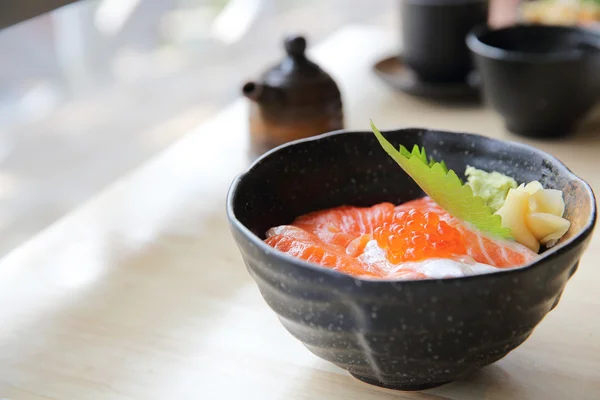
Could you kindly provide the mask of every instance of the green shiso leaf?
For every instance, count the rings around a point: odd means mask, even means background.
[[[454,171],[447,168],[445,163],[430,159],[428,162],[425,150],[415,145],[412,151],[408,151],[404,146],[400,146],[399,152],[386,140],[371,120],[371,127],[379,142],[388,155],[392,157],[405,172],[418,184],[425,193],[450,214],[484,232],[499,237],[508,239],[512,238],[509,229],[503,227],[501,217],[494,214],[491,208],[486,205],[481,197],[474,195],[469,185],[464,185]]]

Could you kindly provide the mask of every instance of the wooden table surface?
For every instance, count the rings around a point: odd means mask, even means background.
[[[578,270],[567,287],[559,306],[549,314],[526,342],[502,360],[461,381],[419,393],[397,392],[363,384],[334,366],[315,357],[286,332],[260,296],[230,236],[224,212],[225,193],[232,178],[246,166],[246,103],[242,98],[170,148],[4,258],[0,263],[0,398],[24,400],[165,399],[441,399],[600,399],[600,321],[598,317],[600,270],[594,260],[600,257],[600,242],[596,234]],[[348,128],[367,129],[371,117],[384,129],[413,125],[468,131],[505,139],[520,140],[505,131],[497,114],[486,108],[436,105],[393,92],[370,73],[371,63],[396,49],[394,34],[363,26],[348,26],[313,50],[314,58],[337,79],[343,91]],[[533,143],[557,156],[596,188],[600,188],[598,156],[600,149],[600,127],[591,122],[583,132],[569,141]]]

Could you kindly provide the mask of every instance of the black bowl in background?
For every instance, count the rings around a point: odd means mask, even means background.
[[[579,27],[527,26],[518,26],[496,30],[483,26],[475,28],[467,37],[467,43],[474,56],[482,81],[484,96],[495,109],[504,117],[507,129],[515,133],[532,137],[561,137],[571,132],[600,99],[600,34]]]
[[[421,80],[433,82],[464,82],[467,76],[473,69],[472,60],[465,42],[465,37],[472,28],[487,21],[488,15],[488,0],[401,0],[401,19],[403,47],[402,51],[404,60],[418,75]]]
[[[341,205],[370,206],[385,200],[397,204],[422,196],[420,189],[381,148],[371,132],[336,132],[289,143],[267,153],[234,181],[228,194],[227,211],[233,235],[249,271],[269,306],[275,311],[284,327],[314,354],[339,366],[363,381],[390,388],[416,390],[434,386],[463,377],[488,364],[495,362],[526,340],[534,328],[557,303],[570,276],[574,273],[595,224],[596,206],[591,188],[552,156],[529,146],[495,140],[475,135],[416,129],[404,129],[383,133],[395,145],[421,145],[460,174],[467,164],[487,170],[494,170],[513,176],[520,182],[538,180],[546,187],[563,190],[566,204],[566,216],[571,222],[571,228],[561,242],[529,266],[486,275],[440,280],[404,281],[379,281],[358,279],[287,255],[264,244],[265,232],[271,227],[289,223],[296,217],[305,213]]]

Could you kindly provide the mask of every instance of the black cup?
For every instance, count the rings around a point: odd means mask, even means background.
[[[403,43],[403,60],[418,76],[422,80],[432,82],[457,82],[464,81],[469,73],[473,68],[471,57],[464,38],[473,27],[487,22],[489,5],[487,0],[401,0],[401,12]]]
[[[543,26],[530,25],[524,26],[518,25],[496,30],[483,26],[475,28],[467,37],[467,43],[474,55],[477,68],[482,80],[485,97],[491,106],[503,116],[508,131],[521,135],[540,138],[556,138],[563,137],[574,131],[578,125],[600,100],[600,33],[575,27]]]

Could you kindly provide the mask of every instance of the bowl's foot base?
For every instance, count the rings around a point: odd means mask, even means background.
[[[351,373],[350,374],[354,377],[359,380],[372,385],[383,387],[389,389],[405,391],[417,391],[424,390],[440,386],[448,383],[451,381],[431,383],[417,384],[387,384],[372,378],[362,376]]]

